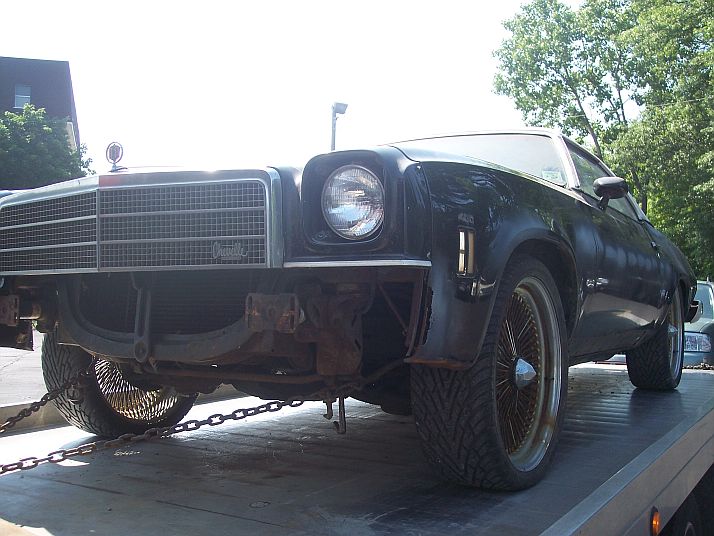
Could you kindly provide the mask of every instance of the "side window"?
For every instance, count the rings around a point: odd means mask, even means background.
[[[598,163],[590,158],[582,152],[569,147],[569,151],[575,167],[580,183],[582,190],[593,197],[597,198],[593,185],[594,181],[599,178],[610,175],[610,173]],[[633,219],[637,219],[635,211],[625,198],[609,200],[608,208],[615,209]]]

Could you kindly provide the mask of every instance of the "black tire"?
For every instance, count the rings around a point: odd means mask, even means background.
[[[98,360],[80,388],[66,391],[53,401],[60,414],[71,424],[85,431],[102,437],[111,438],[127,433],[141,433],[151,427],[169,426],[177,423],[189,412],[197,396],[182,396],[174,393],[170,388],[160,387],[155,390],[143,390],[132,385],[124,379],[117,364],[104,360]],[[46,335],[42,348],[42,366],[44,379],[48,390],[56,388],[90,366],[92,356],[77,346],[59,345],[55,333]]]
[[[442,478],[462,484],[496,490],[517,490],[532,486],[542,478],[553,455],[564,414],[567,389],[567,342],[563,308],[555,282],[545,266],[531,257],[519,256],[510,261],[501,279],[481,353],[469,369],[462,372],[414,365],[411,372],[413,413],[426,457]],[[516,386],[515,364],[526,358],[536,373],[536,377],[524,386]],[[510,337],[518,320],[526,327],[516,337]],[[518,403],[521,393],[529,405],[524,413]],[[509,402],[516,413],[509,413]]]
[[[654,336],[636,348],[626,352],[626,358],[628,374],[632,384],[639,388],[654,390],[671,390],[677,387],[681,379],[684,354],[684,310],[682,305],[681,290],[678,286],[674,292],[669,312],[665,321],[657,330]]]
[[[679,508],[668,524],[671,528],[670,536],[702,536],[706,534],[698,503],[694,495],[690,495]]]

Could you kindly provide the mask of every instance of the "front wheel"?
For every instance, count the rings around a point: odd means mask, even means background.
[[[125,380],[119,366],[111,361],[97,360],[85,378],[80,388],[66,391],[54,400],[59,413],[71,424],[87,432],[104,437],[115,437],[125,433],[141,433],[151,427],[160,427],[174,425],[187,414],[197,396],[184,396],[174,393],[170,387],[158,387],[154,389],[141,389]],[[42,348],[42,366],[44,379],[48,390],[55,389],[89,367],[92,356],[77,346],[59,345],[55,333],[50,333],[45,338]]]
[[[512,259],[503,274],[481,353],[469,370],[459,371],[416,366],[412,370],[412,401],[416,424],[428,462],[446,479],[487,489],[514,490],[530,487],[542,478],[552,457],[563,420],[567,387],[566,331],[563,309],[555,282],[545,266],[533,258],[520,256]]]
[[[681,290],[678,286],[674,291],[668,314],[664,322],[657,330],[653,337],[636,348],[626,353],[626,358],[628,374],[632,384],[639,388],[657,390],[671,390],[677,387],[681,379],[684,354],[684,313]]]

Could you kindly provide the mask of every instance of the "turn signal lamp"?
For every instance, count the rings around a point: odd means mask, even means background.
[[[653,507],[651,512],[650,521],[650,532],[651,536],[659,536],[661,528],[660,522],[661,522],[660,518],[660,514],[657,508]]]

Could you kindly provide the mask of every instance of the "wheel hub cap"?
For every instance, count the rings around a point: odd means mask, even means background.
[[[669,323],[668,330],[669,337],[673,339],[677,337],[679,332],[678,328],[674,325]]]
[[[536,378],[537,374],[533,366],[524,359],[519,357],[515,360],[514,375],[514,383],[520,391],[532,383]]]
[[[125,379],[122,372],[117,364],[109,361],[100,359],[96,361],[94,369],[97,384],[102,395],[110,407],[124,418],[145,423],[153,423],[159,421],[167,416],[181,399],[172,389],[165,387],[149,390],[145,390],[135,387]]]

